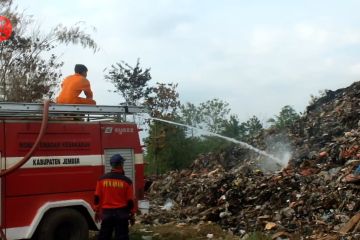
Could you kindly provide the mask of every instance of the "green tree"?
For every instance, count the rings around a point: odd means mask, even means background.
[[[224,121],[224,129],[222,133],[222,135],[223,135],[239,140],[243,141],[247,141],[257,136],[262,130],[263,132],[263,127],[259,119],[255,116],[252,117],[245,122],[240,123],[236,115],[231,115],[229,120]]]
[[[202,120],[206,125],[206,127],[209,131],[217,133],[221,133],[223,129],[224,122],[230,112],[229,104],[227,102],[214,98],[216,99],[209,100],[204,103],[200,103],[200,110],[202,118]]]
[[[113,84],[115,88],[114,92],[119,93],[125,100],[127,104],[145,105],[150,111],[149,115],[154,118],[158,118],[171,121],[175,120],[180,103],[178,99],[179,95],[177,91],[177,84],[171,83],[161,83],[157,82],[154,86],[148,86],[151,79],[150,68],[143,70],[140,65],[139,59],[134,67],[123,61],[112,66],[105,75],[105,78]],[[184,131],[173,126],[169,126],[167,123],[155,121],[147,121],[149,131],[148,137],[144,139],[147,147],[145,157],[149,164],[147,170],[148,172],[157,173],[164,171],[164,169],[178,167],[178,159],[181,155],[180,150],[184,145],[182,141],[184,141]]]
[[[199,104],[199,106],[195,106],[195,105],[191,103],[187,103],[181,106],[181,121],[194,127],[200,128],[216,133],[221,133],[224,129],[224,125],[228,116],[230,112],[229,104],[221,100],[215,98]]]
[[[143,70],[140,66],[140,59],[138,59],[136,65],[133,67],[123,61],[119,63],[113,64],[105,75],[105,79],[111,82],[115,87],[114,92],[120,93],[125,100],[127,104],[133,104],[137,105],[142,103],[150,91],[150,88],[148,87],[148,83],[151,79],[150,68]]]
[[[254,116],[249,119],[249,120],[244,123],[244,126],[246,130],[246,139],[252,138],[259,134],[263,130],[263,126],[260,121],[256,116]]]
[[[271,118],[267,121],[272,124],[270,125],[278,129],[283,129],[291,127],[300,117],[300,116],[291,106],[287,105],[283,107],[278,115],[273,118]]]
[[[189,165],[195,157],[195,156],[191,150],[192,145],[190,140],[186,138],[185,130],[184,128],[158,122],[154,122],[151,126],[150,132],[150,136],[148,139],[146,159],[147,159],[149,163],[149,167],[147,169],[147,173],[154,173],[158,174],[169,170],[180,169],[189,166]]]
[[[201,112],[200,110],[195,104],[187,102],[187,103],[184,104],[180,106],[181,118],[182,123],[195,127],[198,127],[202,120]]]
[[[213,99],[202,103],[197,106],[191,103],[187,103],[181,106],[180,117],[180,121],[185,124],[195,127],[213,132],[222,134],[230,137],[237,138],[239,127],[237,116],[231,115],[229,119],[227,119],[230,112],[229,104],[219,99]],[[228,142],[218,137],[203,135],[201,136],[194,134],[193,129],[187,130],[188,151],[189,155],[195,158],[199,153],[216,152],[228,146]]]
[[[243,131],[242,132],[242,127],[240,124],[240,122],[237,115],[230,115],[230,116],[229,120],[225,120],[224,123],[223,129],[224,127],[224,129],[221,134],[225,136],[230,137],[235,139],[239,139]]]
[[[184,129],[167,123],[156,121],[152,121],[150,124],[149,137],[145,139],[147,146],[147,152],[146,157],[150,163],[150,167],[148,171],[155,173],[160,173],[166,170],[178,168],[182,166],[187,161],[186,152],[181,154],[186,146],[185,131]],[[177,84],[170,83],[166,84],[161,83],[157,83],[156,86],[150,87],[144,103],[150,110],[150,115],[153,117],[172,121],[176,121],[177,117],[177,111],[180,106],[180,102],[178,99],[179,95],[177,91]]]
[[[11,20],[13,27],[13,31],[11,36],[8,40],[0,42],[0,101],[28,102],[37,101],[45,97],[52,97],[55,88],[58,84],[61,76],[60,68],[64,65],[52,51],[62,44],[79,44],[84,47],[93,49],[95,52],[98,48],[97,45],[90,35],[83,31],[80,23],[69,27],[58,25],[45,34],[38,28],[33,28],[33,21],[32,17],[18,13],[14,7],[12,1],[2,0],[0,6],[0,15],[6,15]]]

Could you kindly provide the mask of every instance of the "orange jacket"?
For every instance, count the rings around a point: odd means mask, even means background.
[[[91,90],[90,83],[85,77],[81,75],[76,73],[77,74],[71,75],[69,76],[64,79],[61,85],[62,89],[59,95],[56,99],[57,104],[58,103],[65,104],[96,104],[96,102],[91,98],[93,98],[93,94]],[[86,98],[82,98],[78,96],[84,91]]]
[[[123,173],[123,169],[112,169],[112,171],[102,176],[97,182],[95,194],[95,210],[100,211],[104,209],[126,208],[130,211],[134,213],[135,211],[134,207],[133,192],[132,181],[127,177]]]

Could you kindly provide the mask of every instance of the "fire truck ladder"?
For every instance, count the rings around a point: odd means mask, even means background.
[[[145,107],[122,105],[117,106],[101,105],[90,105],[68,104],[57,104],[51,103],[49,106],[49,117],[53,119],[62,120],[60,119],[67,120],[71,119],[82,120],[87,119],[87,121],[98,120],[109,120],[122,121],[126,120],[126,115],[131,115],[148,112]],[[4,102],[0,102],[0,117],[13,118],[40,118],[43,112],[44,104],[40,103],[22,103]]]

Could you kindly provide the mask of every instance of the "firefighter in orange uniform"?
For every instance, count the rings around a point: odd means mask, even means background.
[[[80,64],[75,64],[75,74],[69,76],[64,79],[61,85],[61,91],[59,95],[56,99],[56,103],[63,104],[90,104],[94,105],[97,103],[93,99],[93,93],[92,93],[89,80],[86,78],[88,69],[84,65]],[[84,91],[86,98],[79,97],[82,91]]]
[[[129,221],[132,226],[135,220],[134,215],[135,211],[134,206],[132,181],[124,175],[123,165],[125,160],[120,154],[115,154],[110,159],[110,163],[112,167],[111,172],[107,173],[100,177],[97,182],[94,201],[95,205],[95,220],[98,221],[102,220],[98,240],[110,240],[112,235],[113,230],[115,230],[115,240],[129,240],[129,227],[128,229]]]

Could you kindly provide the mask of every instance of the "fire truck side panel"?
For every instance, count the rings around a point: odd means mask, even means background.
[[[96,181],[103,172],[102,155],[99,124],[73,123],[51,123],[50,121],[45,135],[41,141],[38,148],[28,162],[19,169],[5,177],[5,227],[8,228],[27,226],[32,222],[39,208],[47,202],[74,199],[83,199],[91,204],[93,200],[93,195]],[[30,149],[34,143],[40,129],[40,122],[5,122],[5,131],[6,141],[12,144],[7,144],[5,149],[6,157],[6,168],[10,167],[20,160]]]
[[[6,211],[6,222],[7,228],[12,228],[16,227],[29,226],[33,220],[39,209],[47,202],[53,202],[72,199],[80,199],[84,200],[90,204],[93,200],[94,191],[88,191],[86,192],[64,193],[53,194],[44,196],[45,195],[18,196],[18,197],[8,198],[5,205]]]
[[[101,123],[102,135],[102,143],[104,149],[129,148],[134,149],[134,153],[143,153],[139,141],[138,130],[135,124],[113,123]]]
[[[101,147],[99,125],[98,123],[91,123],[93,124],[85,123],[81,124],[77,123],[53,123],[49,122],[45,135],[41,141],[40,145],[36,152],[36,156],[56,156],[77,155],[100,155]],[[6,145],[6,153],[7,157],[17,157],[24,156],[29,151],[40,131],[40,122],[6,122],[5,132],[6,140],[7,142],[12,143]]]
[[[9,197],[39,194],[47,194],[67,192],[94,191],[94,185],[99,177],[103,172],[103,166],[80,166],[78,167],[69,167],[47,168],[46,170],[43,168],[36,168],[20,169],[9,175],[6,179],[6,196]]]
[[[3,121],[0,120],[0,152],[1,156],[0,157],[3,157],[4,155],[5,144],[4,133],[4,125]]]
[[[39,146],[31,158],[19,169],[2,178],[1,188],[2,192],[1,199],[2,227],[9,229],[28,227],[34,220],[40,208],[50,202],[78,200],[83,200],[92,205],[96,181],[104,172],[105,159],[117,151],[132,161],[127,163],[125,171],[132,173],[137,199],[143,199],[143,168],[142,153],[137,128],[135,124],[89,122],[49,122],[45,135],[41,140]],[[0,151],[2,159],[2,169],[8,169],[22,159],[32,147],[40,130],[40,122],[32,121],[7,121],[3,123],[0,121]]]
[[[98,124],[51,124],[50,122],[47,132],[41,141],[40,146],[36,153],[24,166],[6,177],[6,196],[11,196],[33,194],[49,194],[63,192],[86,191],[94,189],[94,185],[97,179],[102,173],[102,165],[101,148]],[[28,123],[24,124],[14,123],[6,123],[6,137],[12,142],[6,146],[6,167],[21,160],[21,157],[27,153],[34,142],[40,127],[39,123]]]
[[[139,164],[135,164],[135,170],[137,182],[136,180],[135,185],[135,193],[137,197],[139,200],[144,198],[144,183],[145,185],[144,178],[144,166],[143,162]]]
[[[4,122],[0,120],[0,169],[2,169],[3,159],[4,157],[5,159],[5,149],[4,126]],[[1,193],[0,200],[0,226],[2,226],[4,221],[4,213],[3,215],[4,209],[5,209],[3,204],[4,202],[4,180],[3,182],[1,177],[0,179],[0,195]]]

